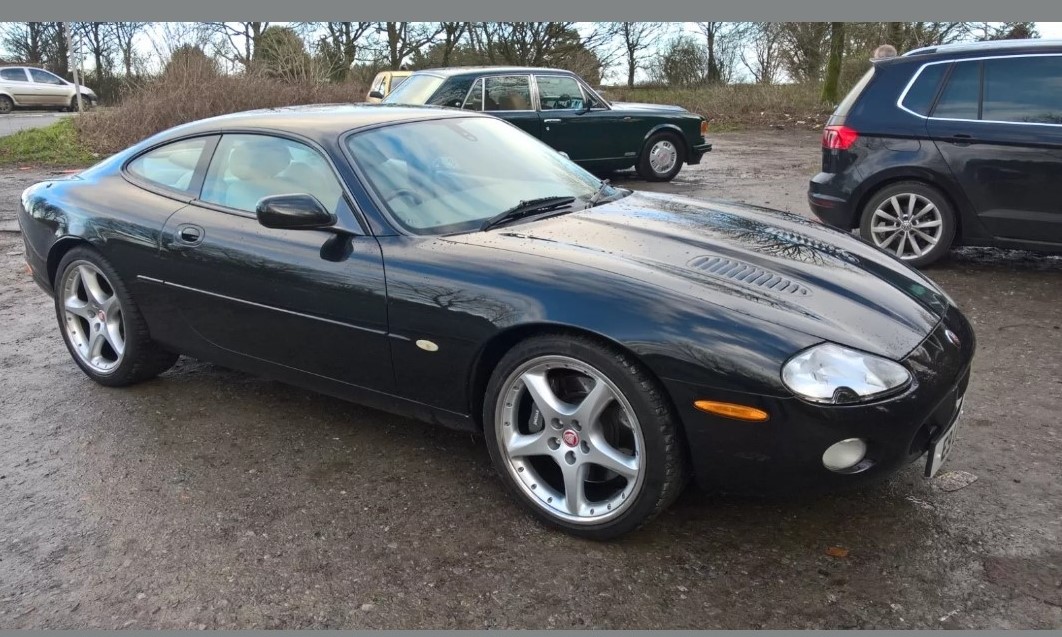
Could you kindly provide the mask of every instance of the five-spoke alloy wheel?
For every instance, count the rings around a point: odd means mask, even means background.
[[[124,386],[154,377],[173,366],[179,356],[162,348],[150,339],[146,325],[126,287],[110,263],[94,249],[85,246],[72,248],[60,261],[54,285],[56,315],[67,347],[78,366],[96,382],[110,386]]]
[[[501,361],[489,386],[484,416],[488,441],[495,464],[519,500],[541,519],[581,536],[603,539],[629,531],[651,518],[677,495],[683,483],[684,463],[674,422],[660,392],[644,370],[622,353],[580,337],[548,336],[522,342]]]
[[[950,249],[955,233],[955,217],[947,200],[935,188],[919,182],[901,182],[882,189],[869,200],[862,213],[860,232],[863,239],[914,267],[925,266],[937,260]]]

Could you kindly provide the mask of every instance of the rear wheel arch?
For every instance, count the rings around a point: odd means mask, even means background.
[[[47,259],[47,273],[49,283],[54,286],[56,278],[58,274],[58,267],[64,256],[71,250],[79,246],[84,246],[95,249],[89,241],[79,237],[68,236],[58,239],[52,246],[49,251]]]
[[[953,209],[956,227],[953,242],[954,247],[962,244],[964,211],[959,199],[949,186],[945,184],[943,180],[929,173],[921,172],[906,172],[891,174],[869,186],[858,196],[856,205],[853,209],[857,212],[853,218],[856,224],[855,229],[859,229],[864,209],[871,199],[882,190],[898,183],[905,182],[916,182],[938,191],[947,201]]]

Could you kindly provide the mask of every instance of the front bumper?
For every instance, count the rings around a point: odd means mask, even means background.
[[[687,155],[686,163],[690,165],[696,165],[700,163],[704,155],[712,150],[712,144],[707,142],[691,146]]]
[[[952,307],[931,335],[903,360],[914,378],[910,387],[899,395],[864,405],[823,407],[794,398],[774,398],[716,391],[675,381],[664,381],[682,419],[697,483],[705,490],[735,493],[801,493],[825,491],[857,486],[889,475],[924,455],[931,439],[951,423],[969,381],[970,367],[976,344],[971,326],[959,311]],[[837,473],[824,468],[821,456],[830,445],[848,438],[866,439],[868,447],[866,468],[856,473]],[[744,422],[700,412],[691,405],[700,398],[754,406],[770,413],[769,421],[761,423]],[[944,333],[949,329],[958,336],[960,346],[953,345]]]

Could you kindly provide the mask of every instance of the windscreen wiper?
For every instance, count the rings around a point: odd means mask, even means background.
[[[481,225],[480,230],[484,231],[516,220],[569,205],[575,201],[575,196],[551,196],[522,201],[516,205],[488,219]]]
[[[610,179],[603,179],[595,193],[589,198],[587,208],[592,207],[600,203],[607,188],[611,187]]]

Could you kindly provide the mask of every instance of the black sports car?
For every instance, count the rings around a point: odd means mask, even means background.
[[[541,142],[496,117],[447,109],[376,106],[328,106],[247,112],[191,123],[159,134],[70,178],[39,183],[23,192],[19,216],[33,277],[54,299],[59,328],[76,364],[101,385],[122,386],[157,376],[182,353],[422,419],[484,434],[500,477],[531,513],[574,534],[603,539],[631,530],[671,504],[691,476],[709,489],[806,489],[860,484],[928,454],[927,475],[937,471],[951,445],[976,343],[970,325],[942,291],[915,270],[853,237],[798,216],[747,206],[633,192],[597,179]]]

